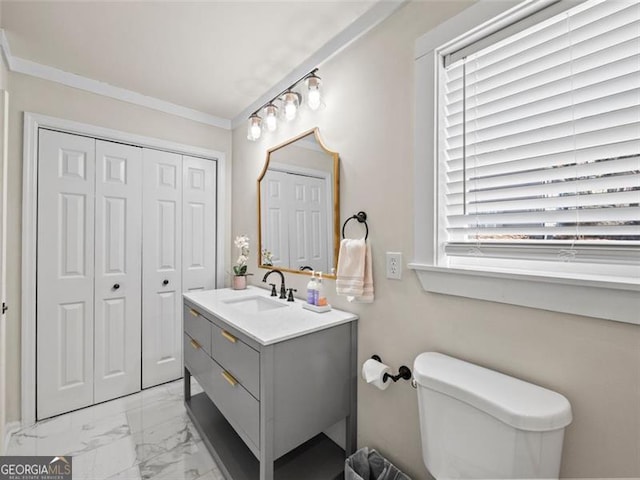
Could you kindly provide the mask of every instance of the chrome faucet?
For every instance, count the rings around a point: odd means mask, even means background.
[[[267,278],[273,273],[276,273],[280,275],[281,281],[280,290],[280,294],[279,298],[282,299],[287,299],[285,281],[284,275],[280,270],[276,269],[272,269],[263,276],[262,282],[267,282]],[[274,296],[275,288],[274,284],[273,287],[272,292],[272,296]]]

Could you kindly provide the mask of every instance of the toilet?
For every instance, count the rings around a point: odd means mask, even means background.
[[[464,479],[558,479],[565,427],[572,421],[571,406],[567,399],[560,394],[527,382],[440,353],[428,352],[417,356],[414,363],[414,375],[417,385],[422,449],[425,466],[437,480]]]

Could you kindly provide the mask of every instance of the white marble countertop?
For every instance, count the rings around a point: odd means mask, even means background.
[[[298,299],[294,302],[289,302],[270,296],[270,290],[249,286],[246,290],[221,289],[186,293],[182,296],[202,309],[226,322],[257,342],[265,346],[359,319],[357,315],[336,309],[323,313],[316,313],[302,308],[304,301]],[[266,297],[270,300],[280,303],[285,307],[254,313],[244,312],[232,303],[225,303],[237,299],[256,296]]]

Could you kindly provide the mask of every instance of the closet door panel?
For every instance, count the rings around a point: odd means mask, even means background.
[[[290,228],[295,239],[290,245],[290,264],[293,268],[297,269],[303,266],[311,266],[313,270],[325,272],[329,270],[328,251],[328,242],[329,234],[327,230],[326,197],[326,185],[323,179],[300,175],[288,175],[290,180],[290,192],[289,215]]]
[[[150,149],[143,149],[143,258],[143,291],[142,300],[143,312],[142,333],[143,369],[142,382],[144,388],[182,377],[182,321],[181,317],[182,271],[182,156]]]
[[[93,342],[94,334],[94,232],[95,139],[40,129],[39,135],[38,190],[37,329],[37,418],[41,419],[93,404],[94,356]]]
[[[97,140],[96,145],[96,208],[95,243],[95,403],[100,402],[139,391],[141,387],[141,305],[142,193],[142,148]]]
[[[183,254],[182,258],[183,270],[183,291],[206,290],[215,288],[216,242],[216,162],[188,156],[183,156],[183,217],[182,240]]]
[[[289,219],[288,206],[289,201],[288,194],[290,187],[287,173],[272,170],[268,170],[263,180],[267,188],[261,188],[261,207],[262,213],[259,218],[266,219],[261,225],[262,244],[272,253],[272,266],[289,268],[290,264],[289,245]]]

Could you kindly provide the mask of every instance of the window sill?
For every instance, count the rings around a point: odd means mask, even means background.
[[[640,325],[640,284],[620,281],[542,275],[534,273],[519,273],[442,267],[418,263],[412,263],[408,266],[415,271],[425,291],[497,302],[566,313]]]

